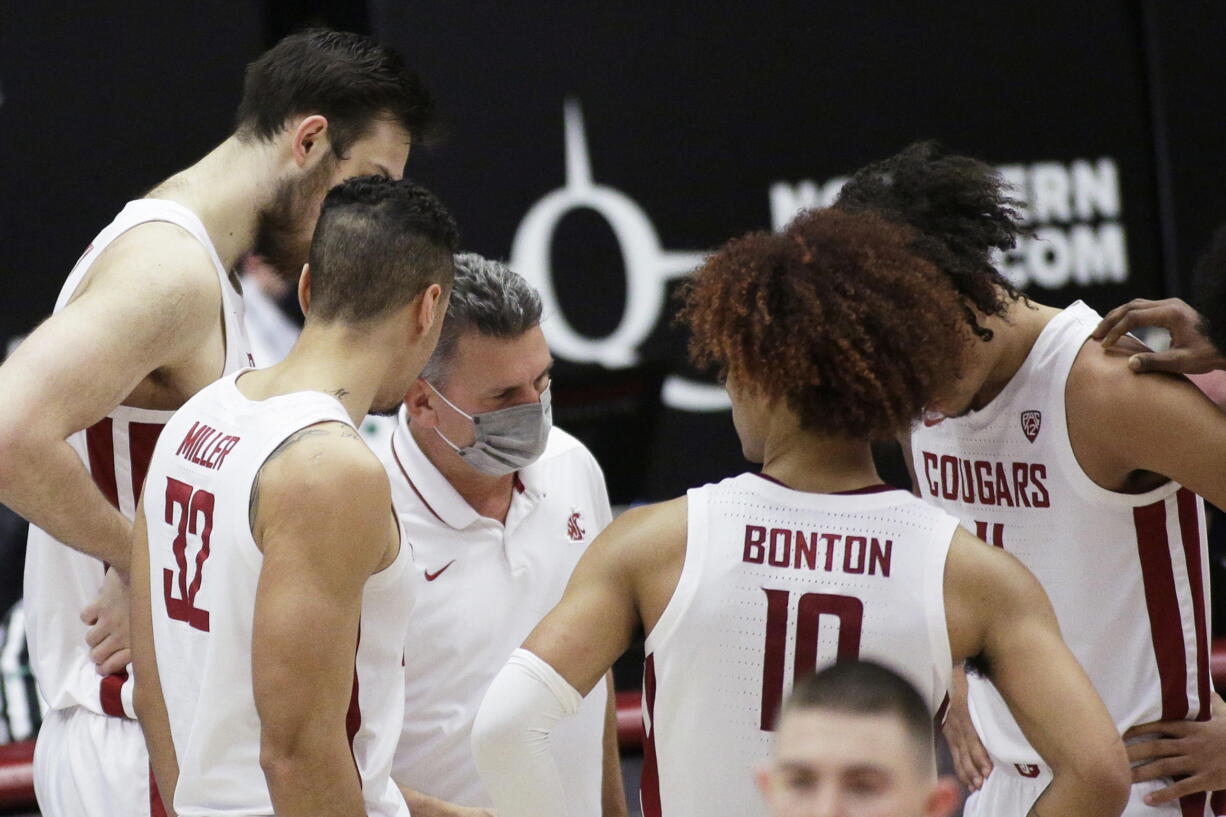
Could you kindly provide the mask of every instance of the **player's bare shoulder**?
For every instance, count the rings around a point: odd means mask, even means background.
[[[222,294],[217,270],[210,252],[191,234],[175,224],[154,221],[139,224],[114,240],[93,262],[65,310],[75,320],[107,320],[135,346],[148,349],[151,372],[124,401],[128,405],[157,409],[173,409],[221,374],[224,363],[226,340],[222,317]]]
[[[687,545],[688,503],[684,497],[629,509],[614,520],[589,548],[584,560],[597,560],[628,580],[632,586],[644,628],[649,632],[665,609],[678,583],[684,564]]]
[[[183,301],[204,308],[219,306],[221,297],[212,258],[206,248],[184,228],[168,222],[150,221],[136,225],[118,237],[105,248],[90,267],[73,296],[73,301],[88,293],[103,290],[129,291],[133,288],[147,296],[171,296],[165,307],[174,309]]]
[[[1108,349],[1092,338],[1084,343],[1070,371],[1066,387],[1066,409],[1070,439],[1078,459],[1088,474],[1105,487],[1115,490],[1130,490],[1136,486],[1114,485],[1108,475],[1125,474],[1134,469],[1132,441],[1152,432],[1161,420],[1155,412],[1187,401],[1200,402],[1206,399],[1186,377],[1160,372],[1137,373],[1129,367],[1128,360],[1132,355],[1150,350],[1138,340],[1125,336]]]
[[[328,421],[303,428],[286,438],[265,460],[253,482],[249,504],[249,516],[253,537],[262,550],[268,541],[286,533],[370,544],[371,554],[380,568],[395,552],[395,528],[388,525],[392,519],[390,489],[385,469],[353,426],[340,422]]]

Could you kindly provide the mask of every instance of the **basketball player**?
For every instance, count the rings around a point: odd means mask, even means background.
[[[918,491],[924,498],[958,516],[967,529],[1017,557],[1032,570],[1051,598],[1063,635],[1106,704],[1120,733],[1153,721],[1208,720],[1210,711],[1207,557],[1200,495],[1226,503],[1226,417],[1187,380],[1163,375],[1135,376],[1126,361],[1144,348],[1129,339],[1110,349],[1088,341],[1101,319],[1080,301],[1062,311],[1027,300],[992,266],[989,251],[1009,248],[1019,228],[999,175],[986,164],[920,144],[855,174],[841,193],[836,208],[874,211],[927,233],[914,247],[940,268],[959,292],[969,353],[958,380],[929,403],[924,424],[911,433],[908,448]],[[964,777],[983,787],[968,800],[967,815],[1021,816],[1051,775],[989,679],[970,677],[970,730],[966,702],[955,696],[946,730]],[[1181,814],[1181,806],[1156,793],[1162,781],[1134,785],[1127,815]],[[1205,814],[1205,795],[1183,801],[1182,815]],[[979,732],[991,761],[975,760]]]
[[[368,815],[408,817],[408,807],[389,775],[403,716],[405,631],[412,603],[410,546],[394,516],[386,472],[354,427],[369,412],[393,412],[433,350],[443,318],[457,240],[453,220],[430,193],[408,182],[373,176],[351,179],[328,193],[299,286],[306,322],[293,351],[277,366],[228,375],[195,395],[168,422],[149,465],[146,496],[137,509],[133,550],[133,640],[137,708],[165,805],[179,815]]]
[[[645,817],[754,813],[759,806],[750,771],[770,751],[770,733],[789,681],[837,659],[868,658],[894,668],[918,687],[934,717],[944,701],[952,661],[971,656],[1000,687],[1057,774],[1032,805],[1044,817],[1119,814],[1129,786],[1123,746],[1087,679],[1064,645],[1042,590],[1018,561],[958,528],[956,519],[907,493],[879,484],[869,442],[910,426],[937,387],[954,376],[963,345],[956,292],[934,267],[908,252],[911,234],[870,215],[821,210],[800,215],[782,235],[755,233],[729,243],[695,274],[682,313],[698,364],[714,363],[723,372],[744,454],[764,469],[693,490],[686,497],[628,511],[609,526],[580,562],[564,596],[492,683],[473,729],[474,752],[500,817],[562,815],[561,786],[544,735],[599,680],[641,627],[646,636],[644,718],[647,735],[641,797]]]
[[[470,748],[471,725],[490,682],[543,616],[559,600],[578,559],[612,517],[602,472],[591,453],[576,438],[553,426],[550,405],[551,354],[540,326],[542,303],[533,287],[505,265],[471,253],[456,256],[456,273],[440,342],[421,376],[409,390],[390,444],[392,497],[421,570],[413,572],[417,602],[406,639],[406,714],[393,772],[416,817],[486,816],[492,803],[475,767]],[[567,817],[615,817],[626,814],[611,678],[599,682],[553,744],[567,791]]]
[[[291,276],[301,269],[323,194],[342,178],[371,172],[400,176],[412,140],[429,121],[429,98],[398,56],[362,36],[314,30],[288,37],[248,67],[235,133],[202,159],[127,206],[91,243],[65,282],[53,316],[35,330],[0,369],[0,501],[32,521],[25,577],[26,616],[34,673],[51,707],[35,755],[35,785],[42,811],[51,817],[148,815],[151,804],[147,760],[132,708],[128,673],[99,677],[90,658],[90,646],[108,656],[124,645],[105,640],[86,645],[86,626],[77,615],[105,589],[109,609],[127,610],[118,581],[128,570],[132,517],[153,446],[170,414],[203,386],[252,362],[243,329],[241,296],[228,270],[253,246]]]
[[[781,711],[774,748],[769,765],[758,772],[757,781],[772,817],[949,817],[958,805],[958,790],[952,779],[937,778],[931,717],[924,701],[912,685],[892,671],[872,662],[846,661],[799,680]]]

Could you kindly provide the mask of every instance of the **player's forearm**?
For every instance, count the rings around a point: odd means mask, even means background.
[[[327,746],[296,745],[291,747],[270,746],[266,740],[262,746],[260,762],[267,782],[274,810],[278,817],[355,817],[366,814],[359,776],[351,753],[342,734],[339,741],[331,740]],[[312,718],[311,712],[303,711],[302,718]],[[310,744],[319,741],[307,740]]]
[[[177,759],[174,749],[167,715],[163,702],[159,700],[156,705],[151,703],[148,695],[141,695],[139,683],[134,690],[134,703],[145,738],[150,761],[150,767],[156,780],[159,793],[169,817],[174,817],[173,800],[177,785],[178,772]],[[160,699],[160,689],[156,691]]]
[[[408,806],[412,817],[454,817],[481,812],[474,809],[464,808],[430,796],[398,784],[398,787]]]
[[[10,440],[0,452],[0,501],[29,521],[71,547],[108,563],[125,574],[129,568],[132,525],[101,493],[76,452],[65,442],[42,443],[26,440],[15,442]]]
[[[578,692],[540,658],[524,649],[518,649],[491,684],[476,717],[471,735],[474,760],[500,817],[564,817],[567,813],[563,785],[550,747],[550,732],[557,721],[576,712],[582,699]]]
[[[605,724],[603,739],[602,810],[603,817],[629,817],[621,769],[618,736],[616,698],[612,671],[606,675],[607,697]]]
[[[1127,805],[1131,783],[1127,770],[1127,765],[1105,758],[1099,763],[1080,761],[1065,769],[1053,768],[1053,781],[1034,805],[1032,811],[1043,817],[1118,817]]]

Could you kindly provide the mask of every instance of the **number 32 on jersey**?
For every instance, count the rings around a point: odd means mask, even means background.
[[[182,621],[194,628],[205,632],[209,632],[209,611],[196,606],[195,601],[203,579],[205,563],[209,556],[215,498],[214,494],[204,490],[196,490],[191,486],[168,476],[165,497],[165,524],[178,528],[172,547],[177,569],[163,569],[164,596],[167,614],[172,620]],[[200,546],[194,561],[194,571],[189,571],[187,547],[189,534],[199,537]],[[189,582],[189,572],[194,572]]]

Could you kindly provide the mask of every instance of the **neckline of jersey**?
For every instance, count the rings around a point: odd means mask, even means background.
[[[884,483],[878,483],[854,489],[844,491],[824,493],[820,492],[800,491],[774,477],[761,472],[751,472],[755,476],[790,490],[822,496],[849,496],[874,494],[898,490],[902,490],[894,486]]]

